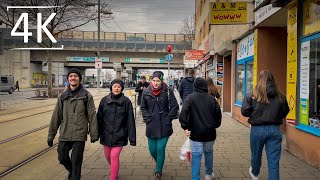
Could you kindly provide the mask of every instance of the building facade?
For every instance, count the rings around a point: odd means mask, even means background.
[[[243,98],[253,89],[257,81],[257,76],[260,71],[266,69],[270,70],[273,74],[281,92],[286,95],[290,108],[290,112],[281,127],[286,139],[286,149],[291,153],[303,159],[311,165],[320,167],[320,130],[319,126],[320,102],[320,68],[320,51],[318,45],[320,46],[320,4],[313,0],[278,1],[261,0],[254,3],[245,1],[240,3],[246,4],[247,13],[245,22],[233,24],[222,18],[226,23],[212,23],[212,13],[220,4],[222,8],[228,7],[228,1],[202,0],[196,0],[196,35],[195,44],[197,48],[205,52],[203,59],[200,59],[197,68],[201,70],[205,77],[212,77],[216,82],[222,94],[221,105],[224,112],[228,112],[231,116],[243,124],[248,125],[247,118],[243,117],[240,112]],[[230,8],[235,7],[233,3],[239,1],[232,1]]]

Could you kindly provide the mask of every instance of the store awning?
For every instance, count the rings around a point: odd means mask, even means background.
[[[283,7],[287,5],[288,3],[292,1],[293,0],[264,0],[263,2],[256,7],[253,11],[254,12],[258,11],[261,8],[267,5],[272,4],[272,7]]]
[[[210,59],[211,56],[214,55],[214,51],[209,51],[208,53],[204,55],[204,57],[199,61],[201,62],[197,64],[203,64],[204,63],[209,59]]]

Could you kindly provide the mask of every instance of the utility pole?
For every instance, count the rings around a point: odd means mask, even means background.
[[[98,0],[98,38],[97,53],[98,58],[100,61],[100,0]],[[100,72],[101,74],[100,70],[102,69],[98,68],[97,71],[97,89],[100,89]]]

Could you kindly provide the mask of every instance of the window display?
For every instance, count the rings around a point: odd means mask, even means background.
[[[237,64],[236,79],[236,98],[237,104],[241,103],[244,97],[244,91],[243,93],[244,87],[243,89],[244,85],[244,75],[245,77],[244,68],[244,64],[239,64],[238,66]]]
[[[320,114],[320,59],[320,38],[316,38],[309,41],[306,41],[301,44],[301,60],[300,64],[301,68],[300,73],[301,74],[300,81],[300,124],[309,126],[320,130],[320,122],[319,118]]]

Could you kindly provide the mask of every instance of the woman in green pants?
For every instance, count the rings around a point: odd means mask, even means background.
[[[149,150],[153,158],[156,162],[155,177],[157,180],[161,179],[162,173],[162,169],[164,164],[165,156],[165,150],[169,137],[173,134],[172,120],[178,117],[179,106],[173,92],[173,90],[168,87],[168,85],[163,82],[163,72],[159,71],[155,71],[152,77],[152,81],[148,87],[148,88],[143,91],[141,103],[141,109],[143,118],[146,123],[146,135],[148,138],[148,142]]]

